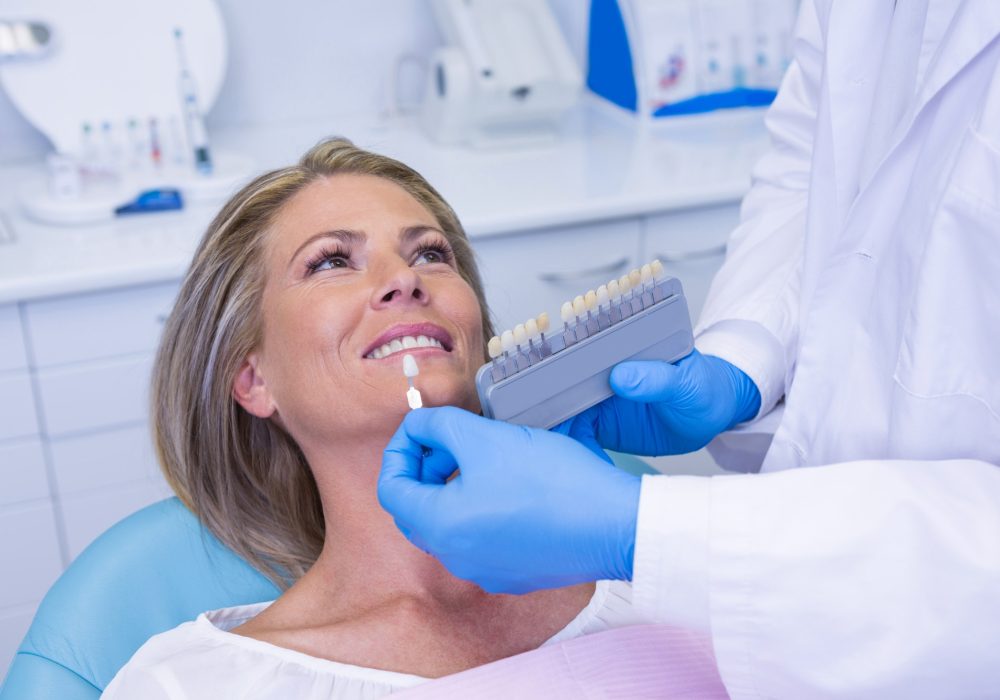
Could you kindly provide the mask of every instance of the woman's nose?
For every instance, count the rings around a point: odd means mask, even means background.
[[[372,296],[372,307],[377,308],[383,308],[394,305],[405,305],[409,304],[424,305],[428,302],[428,294],[420,275],[411,267],[404,262],[400,262],[385,270],[385,277],[376,287]]]

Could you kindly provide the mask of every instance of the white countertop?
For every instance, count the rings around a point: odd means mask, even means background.
[[[402,119],[379,123],[353,121],[248,127],[212,134],[216,147],[250,155],[260,171],[289,164],[322,137],[344,135],[359,145],[398,158],[420,171],[454,207],[471,238],[613,218],[637,216],[704,205],[738,201],[749,188],[751,167],[767,146],[761,112],[719,114],[641,129],[622,116],[588,102],[567,119],[560,139],[550,144],[517,150],[490,151],[438,146],[428,141],[413,121]],[[17,206],[16,193],[23,181],[41,176],[41,166],[0,168],[0,212],[14,233],[13,240],[0,242],[0,303],[181,278],[207,224],[222,204],[196,205],[181,211],[123,217],[103,224],[72,227],[43,225],[26,218]]]

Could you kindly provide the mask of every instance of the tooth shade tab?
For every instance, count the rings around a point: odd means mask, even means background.
[[[547,312],[542,312],[537,318],[537,323],[538,329],[540,333],[544,333],[548,331],[550,327],[550,321],[549,316]]]
[[[411,379],[419,375],[419,370],[416,361],[412,355],[408,354],[403,356],[403,371],[405,376]]]
[[[584,298],[585,304],[587,310],[593,310],[597,303],[597,293],[593,290],[589,290],[586,294]]]
[[[513,350],[515,345],[513,333],[511,330],[505,330],[501,335],[501,345],[504,352],[509,352]]]
[[[609,301],[609,294],[608,289],[606,285],[601,285],[597,290],[596,295],[597,299],[597,303],[601,306],[606,306]]]
[[[618,284],[622,295],[626,294],[630,291],[631,287],[631,283],[628,275],[624,275],[618,280]]]
[[[586,311],[586,304],[584,300],[583,296],[578,296],[574,298],[572,307],[574,314],[578,317],[584,315]]]
[[[561,308],[561,317],[564,323],[569,323],[573,321],[574,317],[574,312],[573,305],[569,302],[565,302]]]
[[[650,283],[653,278],[651,266],[648,264],[641,266],[640,273],[641,279],[644,285]]]
[[[539,336],[540,331],[537,323],[535,319],[530,319],[525,322],[524,326],[526,333],[529,339],[533,339]]]
[[[502,352],[502,346],[500,336],[493,336],[488,343],[488,353],[490,358],[493,359],[497,358]]]
[[[640,271],[638,269],[634,269],[628,273],[629,278],[630,286],[634,288],[640,284],[642,279]]]
[[[653,277],[657,280],[662,280],[665,276],[665,271],[662,264],[659,259],[654,259],[650,265],[651,270]]]
[[[611,300],[616,300],[620,298],[622,293],[617,280],[611,280],[606,287],[607,292]]]
[[[519,324],[514,328],[513,335],[514,341],[516,345],[524,345],[527,340],[527,335],[526,330],[524,324]]]

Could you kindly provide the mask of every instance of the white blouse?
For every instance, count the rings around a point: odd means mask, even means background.
[[[214,610],[201,614],[197,619],[155,636],[146,642],[117,674],[102,695],[102,699],[139,698],[146,700],[217,700],[228,697],[282,699],[364,700],[381,697],[426,681],[425,677],[364,667],[322,659],[230,632],[267,608],[270,602]],[[549,644],[618,627],[642,623],[642,619],[633,611],[631,585],[624,582],[597,582],[591,601],[569,624],[543,644]]]

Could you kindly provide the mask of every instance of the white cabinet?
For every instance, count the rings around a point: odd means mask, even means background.
[[[725,257],[727,239],[739,222],[739,205],[730,205],[696,208],[646,217],[644,229],[644,259],[660,258],[668,275],[678,278],[682,283],[689,306],[692,322],[696,322],[708,293],[710,283]]]
[[[38,428],[34,396],[32,389],[30,376],[27,371],[21,370],[10,372],[0,373],[0,441],[8,439],[34,435],[38,433]]]
[[[548,311],[554,326],[559,320],[559,311],[563,302],[622,275],[637,265],[640,242],[640,219],[623,219],[586,225],[533,231],[472,240],[486,289],[487,298],[497,324],[497,332]]]
[[[0,508],[27,501],[48,499],[50,494],[42,445],[38,437],[22,440],[11,440],[0,443]]]
[[[35,367],[44,367],[137,353],[150,353],[156,348],[163,322],[171,307],[179,287],[177,281],[157,284],[132,287],[106,292],[84,294],[26,303],[27,330],[31,337]]]
[[[152,363],[152,355],[141,355],[120,359],[65,365],[38,371],[39,394],[44,408],[45,433],[50,437],[143,421],[148,413],[148,388]]]
[[[12,304],[0,305],[0,372],[17,369],[27,368],[27,361],[17,305]]]
[[[16,574],[4,576],[2,607],[15,606],[39,601],[62,570],[62,566],[51,502],[45,501],[40,503],[29,503],[0,510],[0,533],[5,533],[0,539],[0,562],[4,562],[4,570]]]

